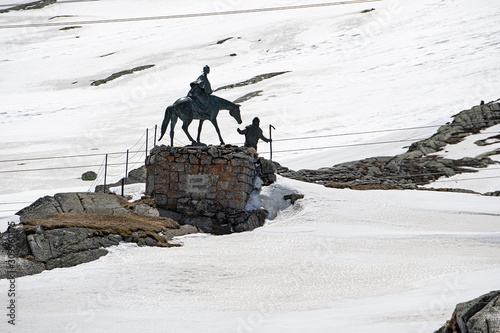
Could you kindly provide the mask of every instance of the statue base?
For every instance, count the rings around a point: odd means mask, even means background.
[[[146,193],[153,197],[157,207],[166,211],[179,213],[182,217],[181,223],[193,224],[206,232],[221,233],[227,233],[252,229],[263,224],[267,215],[260,211],[249,212],[243,211],[254,189],[255,178],[259,175],[264,179],[276,179],[272,162],[259,158],[248,148],[228,145],[218,146],[194,147],[190,146],[184,147],[157,146],[152,149],[146,161],[147,176]],[[261,175],[263,170],[268,170],[269,175]],[[263,163],[272,167],[262,168]]]

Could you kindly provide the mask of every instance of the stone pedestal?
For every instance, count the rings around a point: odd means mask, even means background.
[[[245,147],[225,146],[190,147],[173,147],[161,145],[152,149],[146,161],[147,175],[146,192],[154,198],[157,207],[181,213],[185,216],[205,216],[210,217],[222,214],[226,215],[239,212],[243,210],[254,188],[253,184],[256,176],[255,155]]]

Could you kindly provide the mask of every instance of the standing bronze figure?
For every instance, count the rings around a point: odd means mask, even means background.
[[[255,117],[251,125],[246,126],[244,130],[237,129],[239,134],[245,135],[245,142],[244,146],[254,148],[257,152],[257,145],[259,138],[268,143],[272,141],[272,140],[265,137],[261,128],[260,127],[260,119],[257,117]]]

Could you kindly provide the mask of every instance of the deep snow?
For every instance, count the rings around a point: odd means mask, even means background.
[[[16,159],[144,150],[144,130],[162,122],[165,107],[184,95],[205,64],[211,65],[210,80],[214,88],[249,79],[255,75],[280,71],[291,72],[250,86],[215,93],[230,100],[261,89],[263,94],[242,104],[243,126],[258,116],[264,129],[270,123],[276,127],[274,151],[399,140],[409,140],[399,143],[280,153],[275,153],[275,160],[293,169],[322,167],[360,158],[401,153],[412,141],[430,136],[436,128],[291,141],[281,139],[445,124],[451,116],[480,102],[499,99],[500,9],[495,1],[386,0],[381,2],[288,11],[127,23],[88,25],[61,32],[61,27],[0,29],[0,100],[0,160]],[[500,227],[498,198],[464,194],[404,191],[368,192],[329,189],[279,178],[278,184],[262,193],[262,205],[286,207],[277,195],[298,190],[307,197],[280,213],[265,226],[252,232],[218,237],[202,235],[181,238],[184,247],[167,250],[120,245],[111,254],[95,262],[68,269],[60,269],[18,279],[18,324],[14,330],[1,320],[0,331],[113,331],[117,330],[176,332],[274,332],[278,331],[359,332],[431,332],[447,320],[456,304],[498,287]],[[309,1],[156,1],[104,0],[51,5],[44,9],[0,14],[0,26],[11,24],[57,22],[194,13],[314,3]],[[0,206],[2,231],[14,212],[41,196],[67,191],[87,191],[91,185],[78,179],[84,171],[100,168],[104,156],[0,163],[0,171],[94,164],[98,167],[16,173],[0,173],[0,203],[23,202]],[[218,119],[226,143],[242,143],[235,121],[224,111]],[[156,66],[94,88],[89,83],[126,69],[151,64]],[[478,151],[470,141],[446,149],[448,156],[474,156]],[[205,142],[217,144],[215,131],[207,124],[202,135]],[[122,177],[124,165],[110,167],[110,183]],[[484,170],[470,177],[500,175],[499,170]],[[178,125],[176,133],[177,144],[188,143]],[[476,190],[500,189],[492,180]],[[144,160],[144,153],[135,153],[132,162],[138,165]],[[122,165],[125,156],[113,155],[109,161]],[[0,295],[5,298],[6,281],[0,281]],[[359,11],[373,7],[377,10],[364,15]],[[457,187],[465,187],[473,181],[462,181]],[[269,149],[261,142],[259,149],[264,153]],[[234,37],[220,45],[216,41]]]

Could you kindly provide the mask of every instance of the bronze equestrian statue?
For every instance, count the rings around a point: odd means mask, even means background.
[[[207,76],[210,70],[208,66],[205,66],[202,75],[195,81],[191,83],[191,89],[186,97],[180,98],[171,105],[166,108],[164,119],[161,128],[161,134],[159,142],[163,137],[170,122],[170,131],[171,145],[173,147],[174,129],[178,119],[183,120],[182,128],[185,133],[193,145],[201,145],[200,138],[202,128],[204,120],[209,120],[215,128],[220,140],[220,145],[224,144],[216,119],[220,110],[228,110],[231,116],[240,124],[242,123],[240,111],[240,105],[231,102],[222,98],[212,95],[212,90],[209,82]],[[195,118],[200,120],[198,131],[197,140],[194,140],[188,131],[188,127]]]

